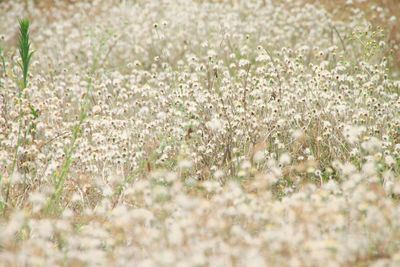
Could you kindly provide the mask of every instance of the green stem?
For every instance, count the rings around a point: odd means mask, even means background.
[[[65,159],[63,163],[60,171],[55,173],[53,177],[55,182],[55,191],[50,198],[47,205],[47,209],[46,209],[48,213],[57,213],[57,206],[61,197],[63,193],[64,185],[71,166],[73,163],[73,154],[77,146],[76,142],[79,138],[82,127],[82,125],[86,118],[89,107],[88,95],[89,95],[92,89],[92,83],[91,79],[89,79],[87,88],[87,92],[86,96],[83,101],[81,108],[79,120],[77,125],[73,128],[71,144],[69,146],[66,151]]]

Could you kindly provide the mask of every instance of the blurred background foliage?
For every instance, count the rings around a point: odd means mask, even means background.
[[[299,0],[307,3],[321,5],[335,17],[339,20],[345,20],[351,18],[355,12],[362,11],[375,29],[382,29],[386,37],[386,41],[390,46],[390,52],[392,59],[393,67],[400,71],[400,0],[321,0]]]
[[[272,0],[272,2],[277,2],[281,3],[298,1],[305,4],[312,4],[324,7],[330,13],[334,19],[345,21],[362,12],[371,24],[371,30],[377,33],[383,33],[385,42],[389,45],[389,49],[385,49],[386,54],[382,55],[390,59],[392,69],[391,73],[400,73],[400,0]],[[82,1],[86,2],[95,0],[0,0],[0,3],[10,1],[20,1],[25,3],[27,12],[29,15],[29,5],[34,5],[41,8],[65,7],[65,3],[72,4]],[[246,2],[242,0],[193,0],[200,3],[209,2],[217,3],[224,2],[229,2],[233,4]],[[128,1],[139,2],[143,0],[110,0],[115,2]],[[262,4],[268,4],[269,0],[256,0],[262,2]],[[399,76],[396,74],[393,76]]]

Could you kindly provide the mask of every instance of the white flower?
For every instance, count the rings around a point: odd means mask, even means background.
[[[351,144],[352,144],[356,143],[359,139],[359,138],[366,130],[365,126],[361,126],[345,125],[343,130],[343,134],[347,141]]]
[[[180,169],[189,169],[191,168],[193,164],[192,161],[188,160],[182,160],[180,161],[179,161],[178,165]]]
[[[290,154],[288,153],[284,153],[280,156],[279,161],[279,163],[283,165],[284,166],[290,164],[291,160]]]
[[[240,60],[239,61],[239,67],[244,67],[249,65],[250,63],[248,60],[242,59]]]
[[[206,125],[208,128],[214,132],[218,132],[222,130],[223,129],[223,125],[222,121],[216,118],[213,118],[213,119],[207,122]]]
[[[362,143],[361,146],[364,150],[372,154],[372,153],[376,153],[376,152],[380,151],[380,150],[382,146],[382,142],[378,139],[374,137],[371,137],[370,139]]]

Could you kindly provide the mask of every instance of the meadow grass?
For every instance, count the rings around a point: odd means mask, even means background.
[[[23,19],[19,21],[19,30],[18,49],[20,58],[20,62],[18,64],[22,73],[22,79],[17,81],[18,86],[19,90],[18,95],[18,101],[21,102],[23,98],[23,92],[28,86],[28,81],[29,69],[33,53],[31,49],[31,46],[29,34],[29,29],[30,23],[28,19]],[[15,146],[15,152],[13,161],[11,169],[11,173],[13,173],[15,169],[18,159],[18,151],[20,148],[22,140],[22,111],[20,108],[19,113],[20,113],[18,123],[19,121],[17,142]],[[8,206],[11,182],[9,179],[6,189],[4,207]],[[6,70],[4,56],[2,56],[4,73],[6,73]],[[36,110],[31,107],[32,113]]]
[[[1,76],[0,109],[0,266],[322,266],[397,266],[400,262],[400,208],[400,83],[394,74],[395,65],[388,53],[393,44],[388,39],[387,28],[377,29],[368,19],[371,14],[361,9],[350,18],[336,17],[339,7],[330,13],[319,4],[304,4],[304,0],[288,1],[107,1],[56,1],[6,1],[0,4],[2,46],[7,52],[0,51]],[[391,13],[381,4],[382,10],[375,13],[383,20],[391,19]],[[22,9],[30,20],[20,20],[18,31],[14,24]]]
[[[19,53],[21,60],[19,64],[20,67],[23,75],[22,82],[20,86],[22,90],[28,87],[28,77],[31,60],[33,53],[31,49],[31,43],[29,35],[29,31],[30,23],[28,19],[23,19],[19,21],[19,39],[18,45]]]

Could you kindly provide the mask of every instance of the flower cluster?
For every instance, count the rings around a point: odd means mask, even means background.
[[[54,6],[44,9],[30,2],[4,1],[0,3],[0,46],[4,48],[4,61],[0,60],[0,227],[0,266],[333,266],[398,266],[400,262],[400,84],[394,77],[383,31],[374,31],[360,9],[352,20],[339,21],[321,7],[297,1],[94,1],[57,1]],[[33,54],[28,85],[18,96],[19,59],[15,51],[15,18],[25,13],[30,15]]]

